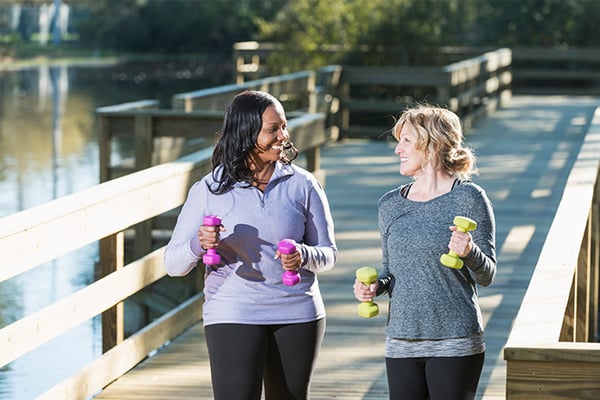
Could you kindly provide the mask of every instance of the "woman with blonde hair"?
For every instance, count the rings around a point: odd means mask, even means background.
[[[482,318],[477,299],[477,285],[487,286],[492,283],[496,273],[495,222],[492,205],[484,190],[469,179],[476,172],[474,154],[463,142],[462,123],[456,114],[446,109],[428,105],[420,105],[403,112],[392,130],[398,142],[394,150],[400,159],[400,174],[413,177],[413,181],[384,194],[379,200],[379,225],[382,243],[382,267],[376,282],[366,285],[357,279],[354,284],[354,295],[359,302],[372,301],[374,297],[386,293],[389,297],[389,313],[386,330],[385,356],[390,399],[466,400],[474,398],[484,361],[485,348]],[[476,230],[463,232],[454,225],[454,216],[461,216],[476,222]],[[442,263],[440,257],[449,252],[456,255],[456,263],[449,266]]]

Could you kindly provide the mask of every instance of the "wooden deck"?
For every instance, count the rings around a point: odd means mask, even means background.
[[[468,133],[467,140],[476,150],[480,175],[474,180],[485,188],[494,205],[497,223],[498,273],[496,281],[492,286],[479,290],[486,328],[487,353],[477,399],[496,400],[505,398],[505,366],[502,351],[561,196],[563,187],[594,109],[600,101],[592,98],[516,96],[508,105],[477,125]],[[381,256],[377,226],[377,199],[385,192],[407,180],[398,173],[398,160],[393,151],[394,143],[353,140],[328,146],[322,150],[322,165],[327,175],[326,189],[334,216],[339,252],[338,263],[332,271],[319,275],[328,313],[326,334],[312,384],[311,399],[387,399],[387,385],[383,357],[386,298],[378,298],[382,314],[368,321],[357,316],[352,290],[355,269],[363,265],[379,266]],[[210,378],[202,328],[199,324],[191,328],[178,338],[97,395],[96,399],[212,399]]]

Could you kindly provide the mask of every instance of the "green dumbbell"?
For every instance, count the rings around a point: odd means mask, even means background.
[[[456,252],[450,250],[447,254],[443,254],[440,258],[440,262],[445,266],[451,268],[459,269],[463,267],[463,261]],[[462,232],[466,232],[471,231],[476,229],[477,223],[473,220],[466,217],[460,216],[456,216],[453,221],[458,231]]]
[[[376,269],[371,267],[360,267],[356,272],[356,278],[364,284],[368,286],[369,285],[377,280],[378,276]],[[361,302],[357,307],[358,315],[365,318],[371,318],[379,314],[379,306],[371,301],[366,302]]]

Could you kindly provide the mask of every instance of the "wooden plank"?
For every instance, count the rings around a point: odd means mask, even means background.
[[[212,135],[215,132],[220,129],[223,121],[223,110],[215,111],[199,111],[187,112],[179,110],[152,110],[124,111],[119,113],[97,112],[98,116],[110,121],[110,131],[111,137],[126,136],[132,136],[135,130],[135,118],[145,116],[152,119],[152,133],[153,137],[158,137],[162,136],[192,138]]]
[[[528,60],[533,61],[548,61],[570,63],[574,61],[579,62],[583,62],[600,63],[600,51],[596,48],[559,48],[537,47],[517,47],[512,49],[513,55],[513,59],[516,61]]]
[[[546,68],[542,69],[533,69],[515,68],[512,73],[520,79],[551,80],[558,80],[562,81],[567,80],[575,80],[579,81],[586,80],[591,80],[596,81],[600,80],[600,72],[597,70],[584,70],[578,67],[576,70],[556,69],[550,69]]]
[[[100,107],[96,109],[97,112],[104,113],[117,113],[125,111],[137,110],[150,109],[156,109],[159,105],[159,101],[154,99],[145,99],[132,102],[123,103],[115,105]]]
[[[450,82],[448,73],[443,72],[440,68],[432,67],[380,67],[362,66],[358,67],[348,66],[344,66],[341,78],[342,82],[347,82],[353,85],[369,85],[384,84],[387,86],[401,85],[434,87],[442,85],[448,85]]]
[[[227,105],[235,95],[245,90],[260,90],[268,92],[274,96],[279,98],[285,101],[285,96],[293,96],[298,93],[303,93],[306,95],[314,90],[314,72],[310,71],[301,71],[294,73],[254,80],[240,84],[223,85],[218,87],[177,94],[173,96],[172,105],[173,109],[182,109],[186,111],[199,110],[224,110]]]
[[[600,398],[600,369],[596,363],[562,362],[517,361],[507,364],[507,398],[518,400],[555,400],[564,399],[595,400]]]
[[[179,137],[191,139],[200,138],[205,138],[209,144],[213,144],[215,138],[215,134],[222,129],[223,119],[223,112],[199,112],[195,111],[182,115],[178,113],[174,113],[166,115],[154,115],[153,133],[154,137],[166,136],[171,137]]]

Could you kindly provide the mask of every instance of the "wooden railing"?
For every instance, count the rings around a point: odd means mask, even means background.
[[[513,48],[513,65],[514,89],[515,93],[537,94],[588,95],[596,96],[600,95],[600,48]]]
[[[511,51],[507,49],[499,49],[487,53],[441,67],[367,67],[343,66],[339,93],[341,120],[340,134],[344,137],[361,137],[380,138],[393,126],[394,120],[406,106],[425,101],[447,107],[461,116],[467,129],[478,118],[499,107],[511,97]]]
[[[222,125],[223,113],[228,102],[237,94],[245,90],[260,90],[268,92],[279,99],[284,105],[288,118],[294,118],[309,113],[325,113],[329,121],[338,103],[335,91],[338,87],[341,66],[328,66],[315,71],[303,71],[251,81],[240,84],[225,85],[207,89],[177,94],[172,97],[172,109],[158,109],[158,100],[145,100],[98,108],[96,114],[100,148],[100,181],[102,182],[161,163],[170,161],[189,153],[211,145]],[[117,162],[112,161],[113,149],[119,139],[133,141],[133,157]],[[318,166],[311,163],[307,166],[311,172],[318,171]],[[313,154],[309,154],[310,161],[316,158]],[[328,121],[327,126],[330,130],[332,124]]]
[[[331,81],[329,89],[337,100],[331,110],[331,125],[336,127],[337,137],[383,138],[394,122],[394,118],[408,105],[425,101],[445,106],[456,112],[463,120],[468,129],[476,119],[499,107],[511,97],[512,76],[511,72],[512,54],[510,49],[503,48],[470,55],[464,50],[465,58],[444,66],[388,67],[353,66],[348,65],[338,66],[339,79]],[[243,82],[245,76],[259,76],[265,73],[268,68],[265,64],[270,53],[279,50],[278,46],[269,43],[241,42],[234,47],[238,81]],[[456,51],[447,58],[457,59]]]
[[[511,400],[564,399],[592,400],[600,398],[600,344],[598,340],[598,314],[600,265],[600,108],[598,108],[577,159],[569,176],[564,193],[504,350],[504,357],[507,363],[506,398]]]
[[[173,96],[172,106],[173,110],[183,110],[187,112],[192,112],[196,110],[202,110],[223,111],[227,103],[237,94],[244,90],[258,90],[267,92],[278,98],[282,103],[286,111],[288,118],[307,112],[313,113],[318,112],[327,114],[331,120],[331,115],[336,113],[338,103],[337,92],[342,67],[334,65],[323,67],[315,71],[304,71],[288,74],[275,76],[244,82],[243,80],[237,84],[226,85],[212,88],[177,94]],[[336,125],[328,122],[328,129]],[[334,136],[338,133],[334,131],[330,136]]]
[[[178,335],[201,318],[202,295],[200,291],[128,337],[124,332],[123,302],[165,276],[163,261],[164,246],[126,263],[124,253],[124,232],[130,227],[179,206],[184,202],[190,185],[209,171],[212,148],[208,147],[172,162],[162,164],[102,183],[96,186],[0,219],[0,283],[89,244],[100,240],[100,260],[101,278],[82,289],[36,312],[0,329],[0,367],[8,364],[89,319],[102,313],[104,354],[73,376],[49,389],[39,399],[86,399],[139,363],[152,351]],[[291,119],[289,123],[297,147],[305,153],[326,144],[325,115],[316,113]],[[68,241],[63,235],[68,231]]]
[[[246,41],[233,44],[234,62],[236,70],[236,83],[241,84],[248,80],[255,80],[265,76],[269,72],[265,67],[266,60],[271,53],[275,51],[279,51],[283,49],[282,45],[274,43],[261,43],[254,41]]]
[[[217,111],[199,111],[191,113],[178,110],[158,109],[159,100],[142,100],[140,101],[109,106],[96,109],[96,119],[100,156],[100,182],[104,182],[136,171],[176,159],[182,156],[207,147],[213,143],[215,133],[220,129],[223,117],[223,110]],[[125,160],[113,161],[114,148],[120,140],[131,140],[133,149],[132,157]]]

